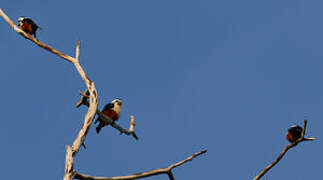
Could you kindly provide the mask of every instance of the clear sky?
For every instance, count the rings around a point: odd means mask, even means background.
[[[305,142],[290,151],[263,179],[321,179],[323,146],[321,142],[323,122],[323,1],[315,0],[165,0],[161,1],[153,0],[65,1],[49,1],[37,0],[27,1],[3,0],[0,6],[9,17],[15,20],[20,16],[31,16],[42,29],[37,35],[40,40],[74,57],[76,41],[81,39],[81,63],[89,77],[95,82],[99,95],[99,109],[116,97],[123,98],[123,109],[119,123],[128,128],[131,113],[135,116],[137,126],[135,128],[140,140],[136,141],[131,137],[120,135],[114,128],[104,128],[98,136],[93,125],[86,140],[87,150],[81,149],[75,161],[75,169],[82,173],[99,176],[113,176],[124,175],[167,166],[203,149],[207,149],[208,153],[197,158],[192,162],[173,170],[176,179],[251,179],[273,160],[288,143],[285,139],[286,128],[294,124],[302,124],[304,118],[309,118],[307,135],[317,137],[316,142]],[[73,65],[55,56],[17,35],[1,17],[0,22],[0,79],[1,87],[0,166],[2,179],[62,179],[64,171],[65,145],[71,145],[81,126],[87,107],[76,109],[75,104],[79,99],[78,90],[84,90],[85,86]],[[148,178],[154,180],[165,180],[167,175]]]

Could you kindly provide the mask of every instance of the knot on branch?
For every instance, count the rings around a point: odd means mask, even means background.
[[[76,108],[78,108],[82,105],[90,106],[89,105],[88,99],[90,95],[90,94],[88,89],[87,88],[84,92],[80,91],[79,94],[80,92],[81,97],[80,101],[76,104]]]

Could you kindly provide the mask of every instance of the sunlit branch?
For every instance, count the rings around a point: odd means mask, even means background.
[[[170,180],[175,180],[175,179],[172,172],[173,169],[186,163],[189,161],[191,161],[196,157],[207,152],[207,150],[204,150],[197,153],[196,153],[182,161],[173,164],[166,168],[162,168],[144,172],[138,173],[131,175],[126,176],[110,177],[99,177],[91,176],[75,172],[75,179],[86,180],[130,180],[143,178],[158,175],[163,174],[167,174]]]
[[[80,44],[79,40],[77,43],[76,50],[76,57],[74,58],[63,53],[53,48],[46,44],[41,42],[37,39],[30,35],[26,33],[16,26],[10,18],[0,9],[0,14],[8,24],[12,28],[18,33],[24,37],[30,40],[36,44],[40,47],[66,60],[74,64],[75,68],[77,69],[79,73],[86,85],[89,92],[89,100],[90,100],[88,112],[86,113],[82,127],[73,143],[72,148],[69,146],[66,147],[66,158],[65,171],[64,180],[72,180],[74,176],[73,169],[74,157],[77,153],[83,144],[96,112],[97,106],[98,105],[97,98],[97,92],[94,84],[87,76],[79,62]]]
[[[130,122],[129,129],[126,129],[122,127],[115,122],[111,119],[103,114],[98,108],[96,111],[96,113],[100,118],[103,121],[107,124],[112,126],[113,128],[117,129],[120,133],[121,134],[131,135],[136,139],[138,140],[139,139],[134,130],[135,125],[134,116],[131,116],[130,118]],[[89,106],[88,99],[88,90],[85,90],[85,92],[81,92],[80,90],[81,97],[80,101],[76,104],[76,107],[80,107],[82,105]]]
[[[253,180],[258,180],[262,177],[273,167],[281,160],[288,150],[294,147],[300,143],[300,142],[307,141],[312,141],[316,139],[314,137],[306,138],[304,137],[306,130],[307,124],[307,120],[304,120],[303,128],[302,130],[301,137],[294,142],[293,142],[286,146],[277,158],[261,172],[255,177],[254,178]]]

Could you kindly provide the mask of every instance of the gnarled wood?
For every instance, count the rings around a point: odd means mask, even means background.
[[[12,28],[18,33],[24,37],[30,40],[39,46],[60,57],[74,64],[79,73],[86,85],[89,92],[89,96],[90,102],[88,111],[85,116],[83,125],[78,135],[73,143],[72,150],[68,145],[66,155],[66,160],[64,180],[72,180],[74,175],[73,172],[73,164],[74,160],[73,159],[76,154],[79,150],[84,141],[88,131],[92,123],[98,105],[97,98],[97,92],[94,84],[87,76],[79,62],[80,44],[79,40],[77,43],[76,52],[76,58],[67,55],[41,42],[37,39],[18,28],[8,16],[0,8],[0,14],[5,20],[9,25]]]
[[[79,61],[80,51],[80,41],[77,42],[75,59],[74,58],[63,53],[40,41],[32,36],[26,33],[16,26],[10,18],[0,9],[0,14],[9,25],[12,28],[18,33],[36,44],[40,47],[47,50],[52,53],[74,64],[75,67],[79,73],[86,85],[87,89],[83,96],[81,100],[77,105],[78,108],[81,104],[85,104],[89,107],[84,119],[83,124],[76,138],[73,143],[72,147],[66,146],[65,172],[63,180],[82,179],[124,179],[135,179],[152,176],[160,174],[167,174],[170,179],[173,180],[175,179],[173,174],[171,170],[181,165],[206,152],[206,150],[200,152],[195,154],[180,162],[174,164],[166,168],[157,169],[128,176],[122,176],[109,178],[107,177],[95,177],[77,173],[74,169],[74,158],[82,145],[84,146],[84,142],[95,115],[97,113],[103,121],[105,121],[115,128],[119,130],[119,132],[124,134],[131,135],[136,139],[139,139],[134,131],[135,122],[134,121],[134,116],[131,116],[130,125],[128,130],[123,128],[115,123],[101,112],[97,110],[98,102],[98,95],[94,84],[88,77],[81,66]]]

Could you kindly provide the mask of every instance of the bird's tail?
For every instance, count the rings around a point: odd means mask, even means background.
[[[105,126],[101,123],[96,127],[96,131],[98,135],[99,133],[100,132],[102,127],[103,127]]]
[[[100,118],[99,117],[95,120],[94,124],[98,124],[96,123],[100,122]]]
[[[38,26],[37,27],[34,33],[34,37],[36,38],[36,31],[38,30],[42,30],[44,29]]]

